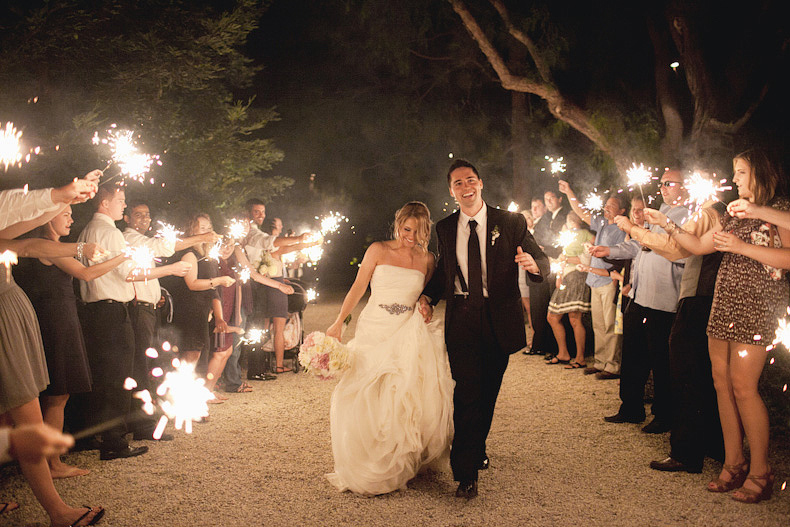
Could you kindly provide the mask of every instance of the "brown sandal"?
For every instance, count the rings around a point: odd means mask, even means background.
[[[763,500],[767,500],[771,498],[775,480],[775,475],[771,471],[761,476],[749,475],[746,479],[751,481],[761,489],[758,491],[740,486],[732,496],[732,500],[751,504],[758,503]]]
[[[724,464],[722,469],[728,472],[731,478],[728,482],[718,477],[708,483],[707,490],[711,492],[722,493],[731,491],[742,486],[748,475],[749,466],[747,462],[740,465],[730,465]]]
[[[276,369],[276,373],[279,374],[288,372],[292,372],[294,370],[291,368],[287,368],[283,366],[277,366]]]

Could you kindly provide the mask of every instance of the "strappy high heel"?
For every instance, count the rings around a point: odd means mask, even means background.
[[[758,491],[740,486],[732,496],[732,499],[739,502],[753,504],[771,498],[775,481],[775,475],[771,471],[761,476],[749,475],[746,479],[751,481],[761,489]]]
[[[748,474],[749,466],[747,461],[739,465],[730,465],[724,464],[722,469],[728,472],[731,478],[728,482],[719,477],[709,482],[706,489],[711,492],[722,493],[731,491],[742,486]]]

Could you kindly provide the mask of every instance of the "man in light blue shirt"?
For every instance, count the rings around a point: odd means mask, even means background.
[[[584,374],[595,374],[600,379],[616,379],[620,373],[621,336],[614,333],[615,326],[617,283],[608,276],[613,266],[594,254],[588,270],[586,282],[591,289],[591,313],[595,345],[594,364],[586,366]],[[615,217],[624,215],[626,211],[625,197],[616,193],[607,199],[602,215],[594,215],[580,206],[575,194],[566,181],[560,180],[559,185],[560,191],[567,195],[572,210],[596,232],[595,246],[617,245],[625,240],[625,234],[614,222]]]
[[[652,408],[654,420],[642,429],[647,433],[662,433],[669,430],[671,417],[668,341],[677,305],[685,260],[671,261],[645,248],[632,239],[615,246],[593,248],[593,255],[621,259],[634,259],[632,285],[634,292],[634,298],[623,316],[623,333],[622,365],[620,389],[621,406],[617,414],[604,418],[608,422],[641,422],[645,419],[644,404],[644,388],[651,370],[654,378],[655,393]],[[682,204],[689,198],[683,185],[681,172],[669,169],[661,177],[661,191],[664,202],[659,210],[678,224],[684,223],[689,214],[689,209]],[[618,217],[614,222],[629,235],[634,225],[628,218]],[[661,228],[655,225],[650,229],[661,233]]]

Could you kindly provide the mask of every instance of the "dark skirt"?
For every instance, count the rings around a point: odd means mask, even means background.
[[[574,312],[590,312],[591,308],[591,291],[589,286],[585,283],[586,279],[586,274],[579,271],[572,271],[563,277],[561,286],[555,289],[550,301],[548,311],[555,314],[564,314]]]

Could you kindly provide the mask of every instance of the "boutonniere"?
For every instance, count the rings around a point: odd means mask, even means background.
[[[497,225],[496,224],[492,230],[491,239],[491,246],[494,246],[496,240],[500,235],[499,226]]]

